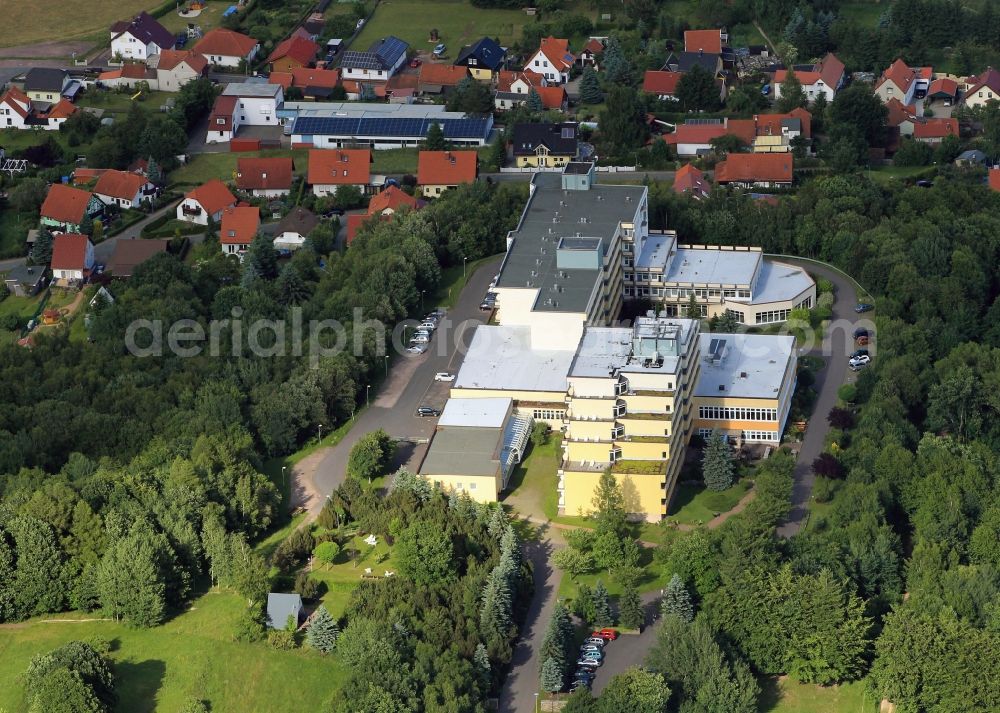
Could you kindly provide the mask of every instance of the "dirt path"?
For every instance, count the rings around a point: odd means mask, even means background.
[[[64,59],[72,57],[75,52],[80,57],[93,47],[93,42],[82,40],[66,41],[44,42],[4,47],[0,47],[0,59],[16,58],[45,59]]]
[[[769,47],[772,53],[776,52],[775,51],[775,47],[768,36],[758,22],[754,21],[754,25],[764,39],[766,43]]]
[[[326,454],[326,449],[321,448],[301,460],[289,469],[287,475],[291,480],[292,486],[290,496],[290,504],[293,509],[301,507],[311,511],[318,509],[323,497],[315,483],[315,475]]]

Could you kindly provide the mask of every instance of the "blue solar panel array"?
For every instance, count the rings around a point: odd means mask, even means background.
[[[377,137],[395,137],[423,139],[432,124],[440,124],[447,139],[486,139],[489,128],[489,119],[466,119],[378,118],[319,117],[301,117],[294,123],[294,134],[305,135],[362,136]]]

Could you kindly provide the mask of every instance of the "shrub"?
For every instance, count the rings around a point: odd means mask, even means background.
[[[830,502],[834,496],[838,488],[838,481],[823,477],[817,477],[813,487],[813,497],[817,503],[823,503]]]
[[[834,479],[842,478],[844,474],[844,470],[842,465],[838,459],[832,453],[822,453],[812,462],[812,470],[816,475]]]
[[[857,396],[857,387],[853,384],[845,384],[838,389],[838,398],[846,403],[854,403]]]

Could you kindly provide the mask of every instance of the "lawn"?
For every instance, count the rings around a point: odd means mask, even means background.
[[[442,307],[449,310],[454,307],[468,279],[480,265],[500,257],[499,255],[485,257],[464,265],[457,265],[442,269],[441,278],[438,289],[434,294],[427,297],[426,304],[427,308],[436,307]]]
[[[738,481],[735,485],[724,491],[711,491],[701,486],[689,484],[683,484],[679,485],[667,516],[668,520],[684,524],[696,525],[707,522],[718,514],[732,509],[749,489],[750,483],[745,479]]]
[[[915,179],[925,177],[932,177],[937,170],[933,167],[926,167],[916,166],[910,167],[882,166],[875,169],[871,169],[867,171],[868,177],[874,181],[886,186],[893,185],[897,185],[910,179]]]
[[[419,148],[399,148],[395,149],[377,150],[372,151],[373,162],[371,168],[372,174],[416,174]]]
[[[365,543],[362,537],[356,535],[349,544],[343,544],[342,549],[355,549],[359,554],[356,560],[349,559],[347,553],[342,551],[333,565],[314,567],[309,576],[325,585],[326,589],[320,600],[335,618],[342,617],[351,594],[361,581],[366,569],[370,567],[372,576],[383,579],[385,571],[396,572],[396,565],[391,554],[391,550],[382,536],[377,536],[378,542],[374,548]]]
[[[364,50],[386,35],[395,35],[409,43],[412,49],[429,52],[438,41],[447,44],[447,57],[454,60],[463,45],[471,44],[485,35],[499,40],[502,45],[509,46],[520,38],[523,26],[534,20],[520,10],[474,8],[467,0],[387,0],[381,4],[352,45],[351,49]],[[438,29],[439,35],[437,42],[429,41],[430,29]]]
[[[194,18],[182,17],[176,11],[172,11],[159,18],[159,22],[168,30],[175,34],[186,31],[190,22],[199,26],[204,34],[219,26],[221,22],[223,12],[233,3],[229,0],[208,2],[200,14]],[[189,40],[188,48],[197,40]],[[185,7],[186,2],[180,4]]]
[[[133,100],[132,97],[136,92],[128,90],[124,91],[104,90],[93,89],[82,94],[78,102],[78,106],[103,110],[103,117],[127,114],[133,104],[138,104],[147,111],[159,111],[168,99],[176,99],[176,93],[155,91],[147,93],[140,99]]]
[[[878,709],[877,702],[866,697],[863,682],[848,683],[838,686],[822,687],[814,685],[797,683],[786,678],[766,678],[761,681],[762,694],[759,700],[758,709],[761,713],[875,713]]]
[[[0,640],[0,693],[0,709],[12,711],[24,710],[20,677],[33,655],[48,651],[71,640],[102,637],[111,641],[120,701],[115,710],[124,713],[177,712],[190,695],[210,701],[212,713],[243,713],[247,711],[319,711],[334,692],[342,674],[337,658],[325,658],[308,650],[278,651],[264,643],[246,644],[233,641],[233,634],[246,603],[236,594],[211,592],[194,600],[190,609],[160,627],[149,629],[130,629],[118,623],[103,621],[80,623],[46,623],[39,619],[4,630]],[[77,615],[58,615],[59,619],[72,618]]]
[[[170,184],[199,185],[211,179],[216,178],[226,181],[234,181],[235,177],[237,162],[240,157],[293,157],[296,175],[305,175],[308,163],[308,151],[303,149],[275,149],[256,152],[240,152],[200,153],[193,156],[190,161],[170,174]]]
[[[19,257],[26,254],[26,239],[28,230],[38,225],[38,213],[21,213],[11,208],[0,210],[0,258]]]
[[[0,300],[0,316],[11,314],[17,314],[23,323],[35,314],[42,299],[43,299],[44,291],[33,297],[20,297],[12,295],[8,295],[5,299]]]
[[[128,18],[143,10],[150,11],[162,5],[162,0],[117,0],[113,2],[93,2],[89,0],[63,0],[59,3],[3,2],[4,20],[0,25],[0,47],[86,38],[100,34],[103,42],[109,42],[108,28],[116,21]]]
[[[874,30],[880,17],[887,9],[886,5],[881,3],[860,1],[858,2],[848,2],[842,3],[837,13],[842,17],[853,20],[863,27]]]

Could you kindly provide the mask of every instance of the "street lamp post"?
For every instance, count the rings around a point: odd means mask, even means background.
[[[466,278],[466,265],[467,257],[463,257],[463,279]]]
[[[423,313],[424,309],[424,294],[425,290],[420,290],[421,306],[421,313]]]
[[[369,397],[370,385],[366,385],[366,406],[370,405]]]
[[[282,474],[283,485],[287,485],[286,476],[286,472],[287,468],[286,466],[282,466],[281,470]]]
[[[388,375],[388,365],[389,355],[384,355],[385,373],[386,378]]]
[[[538,709],[539,693],[535,692],[537,693],[534,693],[534,701],[535,699],[534,708],[535,713],[538,713]]]
[[[317,438],[318,442],[321,442],[321,430],[323,426],[322,424],[318,424],[317,427]]]

